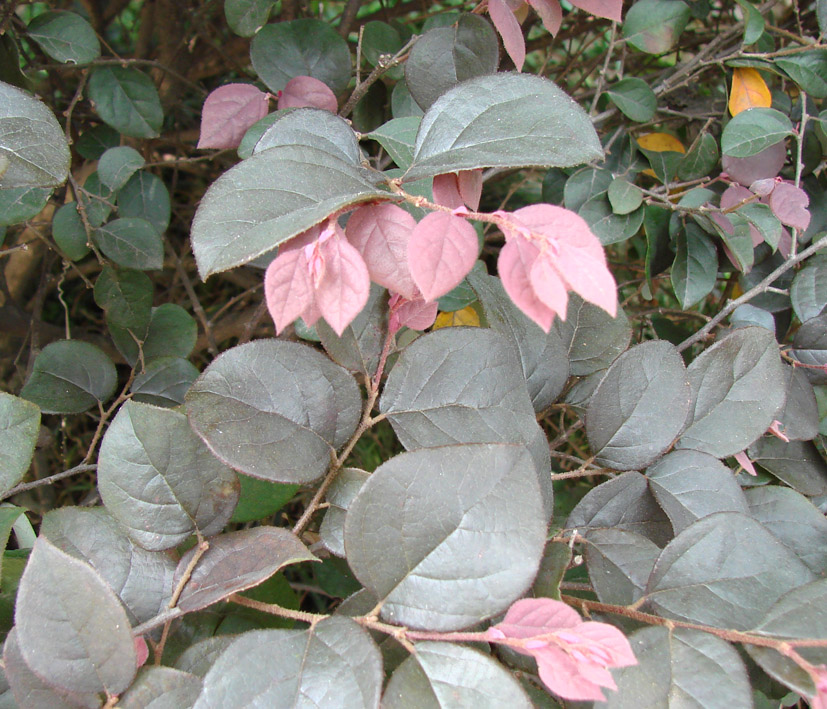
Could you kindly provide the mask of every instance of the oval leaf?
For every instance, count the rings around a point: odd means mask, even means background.
[[[31,402],[0,391],[0,493],[5,493],[22,480],[29,468],[40,429],[40,409]]]
[[[266,116],[268,111],[268,95],[251,84],[232,83],[221,86],[210,93],[205,100],[202,112],[200,133],[197,148],[234,148],[238,146],[247,130],[255,123]]]
[[[198,677],[169,667],[157,666],[144,668],[129,689],[118,699],[118,708],[123,709],[144,709],[148,707],[155,709],[177,709],[183,707],[192,707],[200,693],[202,685]]]
[[[140,138],[158,137],[163,120],[163,112],[158,94],[154,84],[147,75],[131,67],[111,66],[98,66],[92,71],[88,86],[89,99],[93,102],[96,111],[103,121],[124,135]]]
[[[788,136],[792,134],[792,123],[787,116],[772,108],[750,108],[739,113],[725,126],[721,138],[721,148],[724,155],[736,158],[745,158],[754,156],[782,141]]]
[[[303,108],[277,113],[280,117],[263,133],[252,151],[258,153],[271,148],[283,145],[302,145],[323,150],[357,166],[361,164],[361,153],[356,135],[348,122],[342,118],[331,113],[317,108]]]
[[[433,301],[446,294],[460,283],[473,266],[479,249],[479,244],[475,230],[464,218],[445,212],[432,212],[424,217],[411,232],[407,247],[407,260],[413,279],[426,301]]]
[[[52,11],[39,14],[27,26],[27,36],[35,41],[47,55],[59,62],[75,64],[86,64],[100,57],[100,43],[91,25],[79,15],[73,12],[61,11]]]

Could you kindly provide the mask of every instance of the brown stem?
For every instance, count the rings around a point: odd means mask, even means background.
[[[85,463],[45,478],[26,483],[21,483],[11,489],[2,496],[3,499],[8,498],[20,493],[45,485],[50,485],[69,477],[79,474],[94,471],[98,468],[96,464],[85,464]]]
[[[340,18],[338,30],[339,35],[347,39],[347,37],[355,20],[360,8],[363,3],[362,0],[348,0]]]
[[[228,601],[253,609],[281,617],[311,624],[311,626],[328,617],[328,615],[318,614],[304,611],[288,609],[276,604],[265,603],[237,594],[233,594],[228,599]]]

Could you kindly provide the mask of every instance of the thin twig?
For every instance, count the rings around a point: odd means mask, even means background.
[[[596,109],[598,101],[603,91],[603,87],[616,42],[617,36],[617,22],[612,20],[610,39],[602,69],[599,74],[591,107],[589,113],[593,114]]]
[[[2,497],[5,499],[26,491],[45,485],[50,485],[69,477],[87,472],[95,471],[98,468],[96,464],[83,463],[74,467],[50,476],[26,483],[21,483],[6,492]]]

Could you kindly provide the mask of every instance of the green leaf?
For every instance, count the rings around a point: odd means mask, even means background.
[[[440,631],[457,630],[503,611],[526,591],[536,574],[544,546],[546,525],[535,468],[526,446],[506,444],[466,444],[405,452],[384,463],[373,473],[351,505],[345,523],[345,542],[349,565],[356,577],[382,604],[381,615],[384,619],[411,627]]]
[[[396,27],[385,22],[379,21],[369,21],[363,25],[361,32],[362,56],[371,65],[375,67],[379,64],[382,57],[393,56],[402,48],[405,42]],[[396,66],[390,68],[385,74],[394,81],[402,78],[404,74],[403,66]]]
[[[318,561],[298,538],[286,529],[267,526],[260,527],[222,534],[211,539],[209,548],[199,560],[180,596],[177,606],[184,613],[200,610],[227,598],[234,593],[253,588],[269,578],[284,566],[304,561]],[[188,551],[179,561],[173,584],[177,587],[188,570],[197,548]]]
[[[609,169],[586,167],[574,173],[566,182],[564,189],[564,203],[566,208],[577,212],[591,199],[605,193],[615,178]]]
[[[615,360],[593,394],[586,413],[586,430],[590,445],[600,464],[619,470],[629,470],[649,466],[668,449],[683,429],[691,404],[691,394],[685,366],[675,346],[665,341],[654,341],[640,344],[628,350]]]
[[[774,250],[776,250],[782,234],[782,227],[781,223],[772,211],[769,205],[757,202],[751,202],[740,207],[735,211],[751,224],[756,227],[766,243]]]
[[[812,383],[827,384],[827,369],[823,369],[827,363],[827,311],[823,311],[820,315],[806,320],[796,333],[793,343],[794,348],[791,353],[794,358],[804,364],[813,366],[803,370]]]
[[[688,309],[700,302],[712,291],[717,280],[718,262],[717,250],[711,239],[697,225],[690,223],[677,234],[677,251],[671,272],[671,281],[677,298],[684,310]]]
[[[4,559],[6,549],[12,529],[20,518],[27,511],[23,508],[14,506],[9,503],[4,503],[0,508],[0,547],[3,551],[0,557],[0,573],[2,570],[2,563]],[[31,526],[25,516],[22,521],[31,528]],[[18,547],[22,547],[21,539],[17,539]],[[0,438],[5,438],[1,431]],[[5,589],[8,584],[4,583],[3,588]],[[2,407],[2,401],[0,398],[0,407]],[[34,536],[33,530],[31,535]]]
[[[597,135],[587,114],[569,97],[551,81],[533,75],[501,73],[470,79],[442,95],[428,110],[422,120],[416,142],[413,163],[403,178],[408,182],[446,172],[487,167],[572,166],[600,158],[603,154]]]
[[[346,41],[326,22],[316,19],[304,18],[267,25],[258,32],[251,42],[250,55],[253,67],[260,78],[273,93],[283,90],[288,81],[297,76],[310,76],[326,83],[337,96],[346,89],[351,76],[351,56]]]
[[[256,34],[266,23],[269,18],[271,10],[274,4],[274,0],[224,0],[224,11],[227,22],[231,29],[237,34],[244,37],[250,37]]]
[[[65,507],[48,512],[43,518],[41,533],[55,546],[73,557],[85,562],[97,571],[124,604],[132,622],[136,624],[149,620],[166,608],[172,594],[175,563],[167,554],[149,551],[135,544],[105,508]]]
[[[776,58],[773,63],[779,67],[798,84],[801,89],[813,98],[818,99],[827,98],[827,50],[814,49],[804,52]]]
[[[204,688],[193,709],[245,709],[255,705],[277,709],[287,709],[311,698],[317,706],[335,709],[361,709],[378,706],[383,677],[381,655],[370,635],[351,619],[340,616],[333,616],[322,620],[307,630],[258,630],[245,633],[221,654],[204,677]]]
[[[84,18],[74,12],[60,11],[49,11],[37,15],[27,26],[27,37],[35,41],[47,55],[59,62],[75,64],[86,64],[100,57],[100,44],[93,28]]]
[[[605,91],[622,113],[632,120],[638,122],[648,122],[654,118],[657,105],[656,95],[645,81],[636,77],[627,77],[613,84]]]
[[[744,158],[756,155],[762,151],[780,142],[793,133],[792,123],[789,118],[781,112],[771,108],[751,108],[739,113],[730,120],[724,128],[721,138],[722,154],[738,158]]]
[[[718,457],[733,455],[744,449],[767,430],[784,402],[786,394],[786,383],[776,340],[773,333],[761,327],[751,326],[736,329],[710,347],[695,359],[688,368],[694,403],[690,425],[676,444],[676,448],[690,448],[703,451]]]
[[[658,502],[670,519],[674,531],[677,535],[694,522],[710,514],[727,511],[749,513],[749,508],[743,492],[735,480],[730,469],[713,456],[699,451],[677,450],[666,455],[646,471],[650,489]]]
[[[378,141],[391,157],[399,168],[405,170],[409,168],[413,160],[414,147],[417,133],[421,122],[421,116],[408,116],[400,118],[394,118],[365,136]]]
[[[21,223],[39,214],[47,203],[53,191],[51,188],[28,187],[0,189],[0,227]]]
[[[208,637],[189,645],[174,663],[175,668],[184,672],[203,678],[220,654],[236,640],[236,636],[217,635]]]
[[[193,317],[178,304],[167,303],[152,309],[149,323],[145,330],[133,333],[141,342],[141,350],[145,362],[164,357],[187,358],[192,351],[197,339],[197,325]],[[140,361],[138,345],[131,334],[116,324],[109,322],[108,325],[115,344],[130,364],[134,366]]]
[[[191,707],[197,699],[202,689],[202,682],[195,676],[166,666],[147,666],[140,671],[136,679],[127,691],[119,697],[118,704],[119,709],[143,709],[147,707],[174,709],[178,707]]]
[[[27,665],[36,673],[49,679],[51,685],[74,692],[106,692],[118,695],[131,684],[136,672],[136,656],[128,619],[120,601],[100,576],[87,564],[61,551],[44,537],[39,537],[35,544],[19,586],[15,617],[20,650]]]
[[[318,352],[302,344],[276,340],[259,340],[227,350],[213,361],[193,385],[187,396],[187,410],[193,428],[207,443],[214,454],[241,472],[266,480],[293,483],[310,482],[320,477],[329,468],[331,453],[345,444],[355,430],[361,415],[361,397],[355,380],[349,373]]]
[[[283,484],[262,480],[245,475],[239,475],[241,489],[239,501],[230,522],[239,523],[245,523],[271,517],[288,502],[294,497],[299,488],[298,485]],[[333,493],[328,491],[328,502]]]
[[[756,6],[747,0],[735,0],[743,11],[744,17],[744,45],[754,44],[763,35],[765,27],[765,22],[763,16]]]
[[[578,214],[587,222],[592,232],[604,246],[629,239],[639,231],[644,219],[644,209],[637,209],[627,214],[620,215],[614,212],[607,195],[602,194],[591,198],[578,210]]]
[[[152,138],[158,136],[163,122],[163,112],[155,85],[144,73],[130,67],[110,66],[100,66],[93,69],[88,84],[89,99],[93,102],[97,113],[106,123],[124,135],[140,138]]]
[[[719,512],[703,518],[688,527],[665,547],[654,568],[647,591],[647,602],[662,616],[717,627],[744,630],[754,627],[777,600],[794,588],[815,579],[811,571],[764,527],[749,516],[734,512]]]
[[[269,149],[253,156],[232,168],[210,186],[197,209],[190,236],[201,278],[247,263],[323,220],[340,209],[370,201],[388,199],[390,195],[370,184],[360,169],[332,154],[316,148],[286,145]]]
[[[0,173],[0,189],[28,187],[55,187],[61,185],[67,178],[71,160],[68,144],[63,131],[50,109],[27,92],[0,81],[0,154],[9,162]]]
[[[216,459],[192,431],[186,417],[179,412],[130,401],[121,407],[103,437],[98,462],[98,487],[104,505],[136,542],[146,549],[156,551],[172,548],[185,540],[197,529],[206,537],[220,532],[231,516],[239,495],[239,485],[235,474]]]
[[[85,257],[90,251],[87,234],[80,215],[78,211],[76,202],[70,202],[58,208],[54,214],[52,224],[52,237],[65,256],[73,261],[78,261]]]
[[[332,553],[345,559],[346,555],[344,544],[344,527],[347,511],[363,485],[371,475],[366,471],[354,468],[344,468],[339,473],[327,492],[326,499],[329,505],[319,530],[322,543]]]
[[[668,52],[676,43],[691,17],[690,7],[680,0],[639,0],[628,9],[623,25],[623,34],[628,44],[643,52],[657,54]]]
[[[290,112],[297,110],[292,108],[288,108],[274,111],[252,125],[245,133],[237,149],[237,154],[242,159],[247,159],[253,154],[255,146],[265,132],[269,128],[277,121]]]
[[[766,437],[760,439],[749,451],[751,458],[759,465],[800,493],[811,497],[827,495],[827,464],[814,444],[808,441],[791,441],[787,443],[775,437]]]
[[[612,181],[607,192],[607,196],[612,208],[613,212],[618,215],[626,215],[636,210],[642,204],[643,198],[643,194],[639,187],[623,178],[619,177]]]
[[[644,594],[649,576],[661,550],[657,545],[648,538],[635,533],[617,528],[599,528],[590,530],[584,535],[588,543],[583,546],[590,580],[600,601],[606,603],[629,605],[639,600]]]
[[[77,340],[65,340],[48,344],[36,357],[30,377],[21,391],[21,396],[37,404],[44,413],[58,413],[63,414],[80,413],[109,399],[114,392],[117,382],[117,373],[114,365],[105,353],[93,345]]]
[[[263,134],[253,149],[254,154],[274,147],[290,145],[316,148],[356,166],[361,164],[362,157],[356,136],[350,125],[343,118],[333,115],[329,111],[316,108],[298,108],[282,114]]]
[[[85,181],[78,195],[79,201],[85,209],[87,220],[92,227],[100,227],[107,219],[113,210],[114,194],[110,189],[101,183],[98,173],[94,171]]]
[[[784,368],[787,385],[787,393],[784,407],[779,411],[777,417],[786,436],[792,440],[813,440],[819,433],[819,413],[814,388],[801,368],[793,367],[785,363]]]
[[[89,128],[83,132],[75,142],[73,146],[79,155],[89,160],[98,160],[107,149],[119,146],[121,137],[117,131],[105,124],[101,124]]]
[[[108,322],[122,328],[133,330],[137,335],[142,336],[150,322],[153,288],[152,281],[142,272],[127,269],[116,270],[106,264],[95,282],[94,293],[95,302],[105,311]]]
[[[151,223],[159,234],[163,234],[169,225],[171,213],[169,192],[161,179],[149,172],[139,171],[132,176],[118,193],[117,202],[120,217],[131,217],[143,219]]]
[[[476,77],[495,74],[499,60],[499,48],[496,35],[490,24],[480,16],[463,13],[450,25],[426,30],[413,47],[405,64],[405,83],[411,95],[419,107],[426,110],[442,95],[462,82]]]
[[[802,323],[818,316],[827,305],[827,258],[814,258],[808,260],[803,268],[796,273],[790,288],[790,297],[795,314]]]
[[[734,707],[751,707],[753,703],[749,677],[746,668],[737,651],[732,645],[708,633],[682,628],[647,627],[636,631],[628,638],[638,662],[635,666],[616,669],[612,673],[618,685],[617,691],[608,693],[607,709],[638,709],[642,707],[703,707],[707,709],[730,709]]]
[[[102,253],[116,263],[126,268],[141,270],[153,270],[163,268],[163,243],[161,237],[152,224],[144,219],[136,217],[125,217],[106,223],[93,231],[93,239]]]
[[[186,393],[200,373],[188,360],[178,357],[171,357],[165,356],[156,358],[146,364],[145,371],[135,377],[131,389],[134,400],[154,405],[173,408],[184,403]]]
[[[717,141],[711,133],[704,133],[695,143],[689,151],[682,157],[677,170],[677,177],[683,181],[689,181],[706,176],[714,169],[718,162],[719,156]]]
[[[101,182],[115,192],[123,187],[134,173],[145,164],[144,157],[133,148],[125,146],[108,149],[101,157],[98,166],[98,174]]]
[[[421,642],[416,644],[416,654],[408,657],[392,674],[382,699],[382,706],[388,709],[447,709],[451,707],[507,707],[517,709],[531,709],[533,705],[513,674],[493,659],[478,650],[447,642]]]

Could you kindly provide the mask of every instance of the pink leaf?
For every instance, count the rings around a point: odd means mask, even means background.
[[[773,190],[776,184],[776,178],[764,178],[754,181],[749,187],[750,191],[757,195],[764,197],[768,196]]]
[[[277,335],[313,304],[314,296],[307,260],[303,249],[292,250],[284,250],[271,262],[266,271],[264,286],[267,306],[276,326]]]
[[[566,319],[568,297],[565,283],[560,277],[550,258],[550,254],[547,250],[545,253],[541,252],[531,268],[529,276],[532,287],[535,293],[545,306],[560,316],[561,320]]]
[[[316,289],[315,300],[324,319],[339,336],[360,312],[368,300],[370,285],[368,270],[359,252],[346,240],[340,227],[336,224],[334,236],[323,243],[320,250],[324,261],[324,273]]]
[[[420,295],[411,300],[406,299],[397,293],[390,300],[390,309],[389,328],[392,333],[397,331],[403,326],[415,330],[424,330],[434,324],[438,311],[438,302],[425,302]]]
[[[615,21],[621,22],[622,0],[571,0],[572,5],[593,15]]]
[[[533,654],[537,661],[540,678],[549,690],[562,697],[577,701],[605,701],[605,696],[597,683],[583,676],[578,662],[559,648],[550,647],[539,651]]]
[[[474,229],[464,218],[445,212],[432,212],[424,217],[412,232],[408,245],[408,262],[413,279],[426,301],[433,301],[447,293],[460,283],[474,265],[478,251],[478,239]]]
[[[744,471],[753,476],[757,476],[757,473],[752,462],[745,451],[742,451],[734,455],[735,459],[744,470]]]
[[[562,602],[547,598],[527,598],[516,601],[509,609],[502,623],[493,626],[498,628],[508,636],[523,638],[559,630],[576,627],[582,623],[582,619],[574,609]]]
[[[252,85],[235,83],[222,86],[210,93],[204,103],[202,111],[201,129],[197,148],[234,148],[238,146],[247,130],[255,123],[268,114],[268,95]]]
[[[531,269],[539,254],[539,249],[520,235],[515,235],[509,239],[502,249],[498,258],[498,272],[505,289],[511,299],[527,316],[541,327],[545,332],[549,332],[556,313],[542,303],[531,285],[530,274]]]
[[[783,166],[786,159],[786,147],[783,140],[753,156],[745,158],[736,158],[726,155],[722,157],[722,168],[730,177],[744,186],[748,186],[757,180],[776,177]]]
[[[482,169],[476,169],[472,170],[466,170],[458,172],[458,182],[459,190],[462,200],[469,209],[476,211],[479,209],[483,181],[482,176]]]
[[[774,435],[783,441],[789,443],[790,441],[789,437],[786,435],[785,430],[784,424],[780,421],[776,419],[771,424],[767,432]]]
[[[769,196],[769,205],[775,215],[783,224],[805,232],[809,225],[811,217],[808,207],[809,203],[809,197],[803,190],[788,182],[779,182]]]
[[[526,52],[524,39],[520,25],[513,13],[504,0],[488,0],[488,13],[497,31],[501,35],[505,49],[512,60],[518,72],[522,69],[525,59]]]
[[[445,173],[434,176],[432,185],[433,199],[435,203],[453,209],[457,209],[463,205],[463,200],[459,190],[459,185],[457,173]]]
[[[552,36],[556,36],[562,23],[562,9],[558,0],[529,0],[529,4],[537,13],[546,29]]]
[[[407,212],[393,203],[360,207],[350,216],[345,231],[348,240],[361,254],[372,280],[378,284],[409,299],[413,298],[416,288],[408,266],[408,244],[411,234],[416,226],[416,220]]]
[[[290,108],[311,107],[323,109],[335,114],[338,110],[338,103],[336,97],[330,88],[323,82],[313,77],[307,76],[296,76],[288,82],[280,93],[278,101],[278,109]]]
[[[136,664],[138,668],[144,665],[148,659],[149,651],[145,638],[142,636],[134,637],[134,643],[136,654]]]

